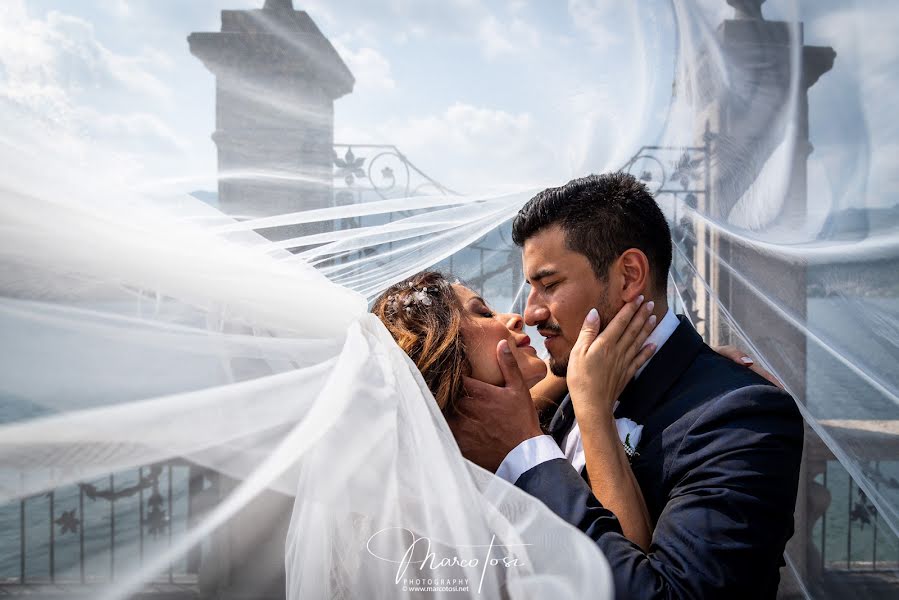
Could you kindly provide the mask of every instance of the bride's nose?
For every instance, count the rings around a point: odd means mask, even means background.
[[[508,314],[503,314],[502,317],[504,322],[509,330],[516,332],[519,332],[523,330],[524,322],[522,316],[513,312]]]

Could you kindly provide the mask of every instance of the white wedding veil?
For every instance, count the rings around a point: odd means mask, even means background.
[[[590,172],[625,169],[648,184],[671,222],[674,248],[669,300],[711,344],[737,344],[778,376],[797,400],[808,426],[794,537],[788,545],[781,594],[817,598],[899,590],[899,379],[894,365],[899,357],[899,203],[894,156],[899,135],[892,115],[899,51],[891,33],[898,9],[873,0],[814,2],[711,0],[620,3],[578,0],[552,7],[526,3],[382,3],[219,0],[177,7],[172,3],[9,0],[0,14],[0,593],[62,593],[65,597],[354,598],[605,598],[613,596],[609,567],[595,543],[518,489],[464,460],[420,374],[367,307],[383,289],[421,270],[436,267],[463,278],[499,309],[521,310],[526,287],[509,222],[535,191]]]
[[[104,203],[94,191],[87,201],[74,200],[61,174],[42,195],[3,190],[14,203],[4,204],[5,239],[2,313],[5,342],[13,349],[3,370],[8,410],[32,410],[25,419],[14,415],[2,428],[3,502],[33,498],[52,490],[60,512],[95,492],[109,474],[177,460],[214,475],[227,489],[176,540],[119,534],[117,580],[101,589],[110,596],[131,596],[199,542],[210,538],[209,558],[231,561],[223,569],[259,559],[253,553],[281,549],[229,587],[277,585],[287,543],[287,589],[291,597],[380,597],[458,594],[519,597],[574,596],[611,591],[608,568],[595,545],[527,495],[464,461],[420,373],[367,308],[366,297],[333,283],[302,261],[252,232],[223,234],[232,221],[193,199],[166,206],[120,190]],[[55,579],[77,578],[82,556],[55,550]],[[232,573],[221,573],[209,586],[225,586]],[[466,565],[437,567],[455,556]],[[215,566],[204,565],[204,576],[214,578]],[[275,536],[277,541],[253,535],[260,530]],[[240,533],[249,539],[219,540]],[[73,249],[57,257],[59,246]]]

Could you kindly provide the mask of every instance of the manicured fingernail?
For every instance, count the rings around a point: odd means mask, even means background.
[[[745,356],[741,358],[741,362],[745,363],[743,364],[749,365],[754,364],[754,360],[748,356]]]
[[[644,299],[644,295],[641,295],[637,297],[636,301],[638,306],[640,306],[643,302],[645,298]]]
[[[646,304],[646,308],[648,312],[652,312],[652,311],[654,308],[654,301],[651,301]]]
[[[589,312],[586,318],[586,323],[593,325],[598,321],[599,317],[598,312],[596,308],[592,308]]]
[[[656,315],[651,315],[648,320],[651,325],[655,325],[657,319]]]
[[[501,352],[506,353],[511,353],[511,349],[507,341],[502,339],[499,343]]]

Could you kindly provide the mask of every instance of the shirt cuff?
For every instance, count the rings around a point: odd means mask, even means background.
[[[496,475],[513,485],[522,474],[534,467],[547,461],[559,458],[565,459],[564,454],[551,436],[547,435],[540,435],[525,440],[508,453],[496,471]]]

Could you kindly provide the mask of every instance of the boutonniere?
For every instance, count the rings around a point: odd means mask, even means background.
[[[630,419],[626,418],[619,418],[615,420],[618,433],[628,458],[632,459],[639,454],[636,449],[638,446],[640,438],[642,434],[643,426],[638,424]]]

